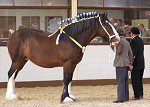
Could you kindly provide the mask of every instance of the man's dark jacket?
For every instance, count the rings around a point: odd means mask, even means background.
[[[131,48],[133,52],[134,62],[133,60],[133,65],[134,69],[144,69],[145,68],[144,53],[144,44],[142,39],[138,36],[137,36],[133,38],[130,43]]]

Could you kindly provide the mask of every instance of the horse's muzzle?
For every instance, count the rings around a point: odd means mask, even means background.
[[[110,39],[109,41],[112,42],[120,41],[120,38],[117,37],[119,36],[113,35]]]

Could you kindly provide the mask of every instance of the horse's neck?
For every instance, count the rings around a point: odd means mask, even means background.
[[[80,41],[78,42],[85,46],[87,46],[95,36],[96,34],[96,32],[95,31],[91,31],[91,29],[89,33],[89,31],[87,32],[83,32],[81,36],[78,38],[81,38],[77,41]]]
[[[70,35],[68,36],[70,36],[77,40],[78,43],[83,46],[87,46],[95,36],[97,34],[98,24],[97,19],[93,19],[95,18],[91,19],[90,19],[76,23],[74,26],[75,26],[75,30],[71,32],[69,32],[67,31],[71,31],[70,28],[65,29],[66,33]]]
[[[83,31],[83,35],[80,37],[82,38],[81,41],[85,47],[87,45],[95,38],[95,35],[96,37],[98,33],[99,23],[97,19],[98,18],[94,19],[96,18],[93,19],[92,18],[89,26],[88,29],[87,29]]]

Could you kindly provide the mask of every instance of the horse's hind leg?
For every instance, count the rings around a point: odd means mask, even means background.
[[[15,93],[15,77],[17,70],[16,68],[16,70],[12,70],[12,69],[11,67],[8,73],[8,76],[9,80],[8,78],[7,88],[6,97],[4,97],[8,100],[18,99],[18,98]]]
[[[21,60],[16,63],[12,62],[11,68],[10,69],[8,73],[8,79],[7,88],[6,97],[4,97],[8,100],[12,100],[20,98],[16,95],[15,90],[15,79],[18,73],[23,67],[27,60],[22,60],[24,59]]]
[[[65,102],[63,103],[70,102],[74,102],[75,101],[75,97],[71,94],[71,84],[74,70],[76,66],[73,66],[69,64],[66,64],[63,66],[64,70],[64,75],[63,73],[64,77],[63,79],[64,87],[63,92],[61,98],[61,102]]]

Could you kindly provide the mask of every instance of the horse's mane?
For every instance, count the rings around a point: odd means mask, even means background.
[[[80,21],[76,23],[74,23],[70,25],[63,29],[67,32],[65,33],[67,33],[71,36],[73,37],[80,33],[84,31],[85,32],[91,31],[90,30],[95,28],[96,24],[96,19],[94,18],[90,19],[88,19]]]
[[[56,41],[56,44],[60,43],[58,42],[63,38],[63,34],[64,36],[65,34],[74,38],[75,39],[77,39],[79,36],[76,35],[87,35],[87,33],[92,32],[94,29],[95,31],[96,26],[98,25],[97,23],[98,17],[99,17],[103,14],[96,14],[96,12],[90,12],[88,13],[83,13],[78,15],[73,18],[68,18],[62,21],[61,24],[61,25],[53,34],[49,35],[49,37],[53,35],[54,34],[59,32],[59,34]]]
[[[89,30],[89,28],[94,29],[96,25],[96,19],[98,16],[99,15],[93,12],[88,12],[90,13],[83,13],[74,17],[75,18],[68,18],[61,22],[68,22],[67,23],[67,24],[65,23],[65,25],[61,24],[63,25],[61,26],[63,29],[68,35],[73,37],[82,32],[82,31]]]

